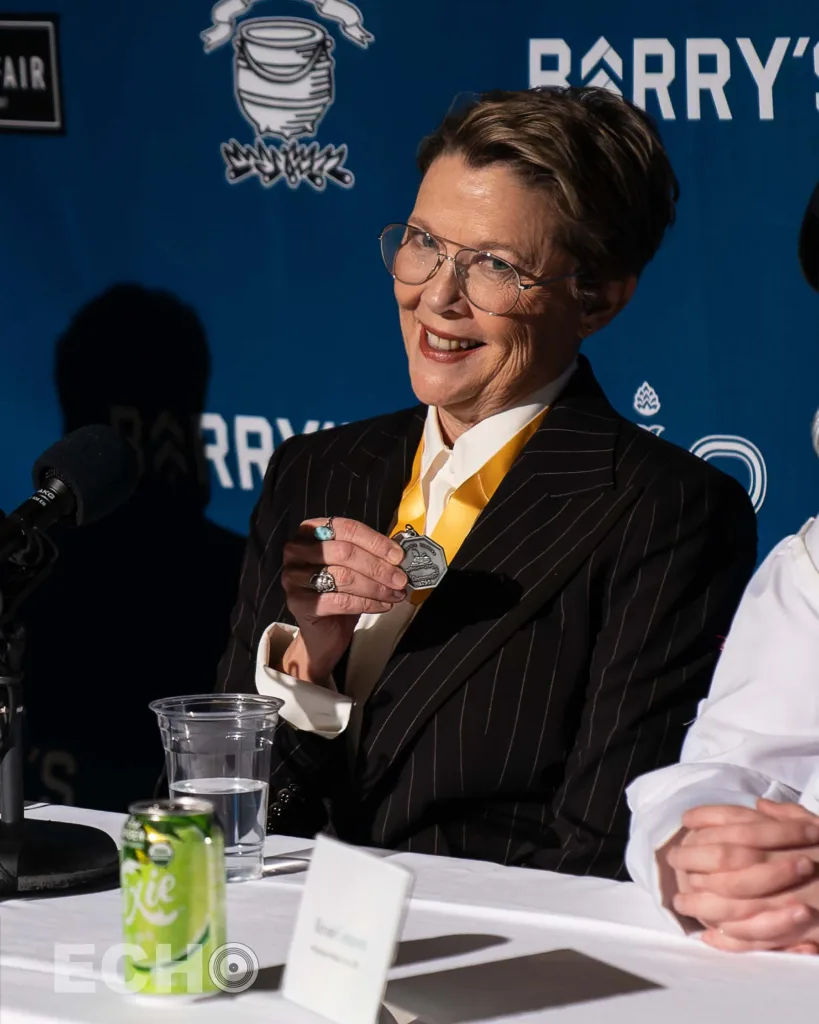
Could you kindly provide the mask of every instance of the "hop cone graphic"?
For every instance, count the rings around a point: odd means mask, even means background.
[[[640,415],[647,416],[652,416],[657,414],[661,408],[661,404],[658,395],[648,382],[644,382],[637,390],[634,397],[634,408]]]

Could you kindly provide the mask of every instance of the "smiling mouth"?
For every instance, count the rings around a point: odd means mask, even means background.
[[[421,323],[422,333],[422,345],[424,340],[430,349],[437,352],[460,352],[473,350],[483,346],[482,342],[472,339],[440,336]]]

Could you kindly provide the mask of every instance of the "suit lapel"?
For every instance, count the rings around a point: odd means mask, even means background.
[[[507,638],[563,587],[637,497],[637,487],[615,486],[615,448],[621,420],[606,400],[584,358],[561,399],[552,408],[470,531],[441,584],[422,606],[387,665],[367,704],[362,735],[365,770],[363,793],[370,791],[424,723]]]
[[[345,517],[360,521],[383,533],[389,529],[411,469],[413,457],[422,434],[426,408],[418,406],[395,415],[374,420],[346,451],[337,453],[330,448],[321,452],[320,461],[331,466],[323,494],[322,509],[308,513],[312,516],[329,516],[343,508]]]

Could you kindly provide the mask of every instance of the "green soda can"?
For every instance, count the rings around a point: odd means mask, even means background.
[[[124,927],[124,980],[127,991],[151,996],[196,997],[218,993],[210,968],[213,954],[226,943],[224,838],[210,803],[189,797],[132,803],[123,831],[120,856]]]

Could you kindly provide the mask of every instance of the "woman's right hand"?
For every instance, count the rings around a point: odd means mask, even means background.
[[[398,566],[406,555],[398,543],[359,522],[342,518],[332,518],[335,540],[318,541],[313,533],[316,527],[325,524],[326,520],[307,520],[301,524],[298,536],[285,546],[282,574],[282,583],[288,606],[299,628],[299,635],[287,650],[282,663],[284,672],[303,680],[322,683],[327,680],[348,647],[361,614],[384,612],[406,599],[407,576]],[[318,594],[310,584],[311,578],[325,567],[335,579],[337,591]]]

